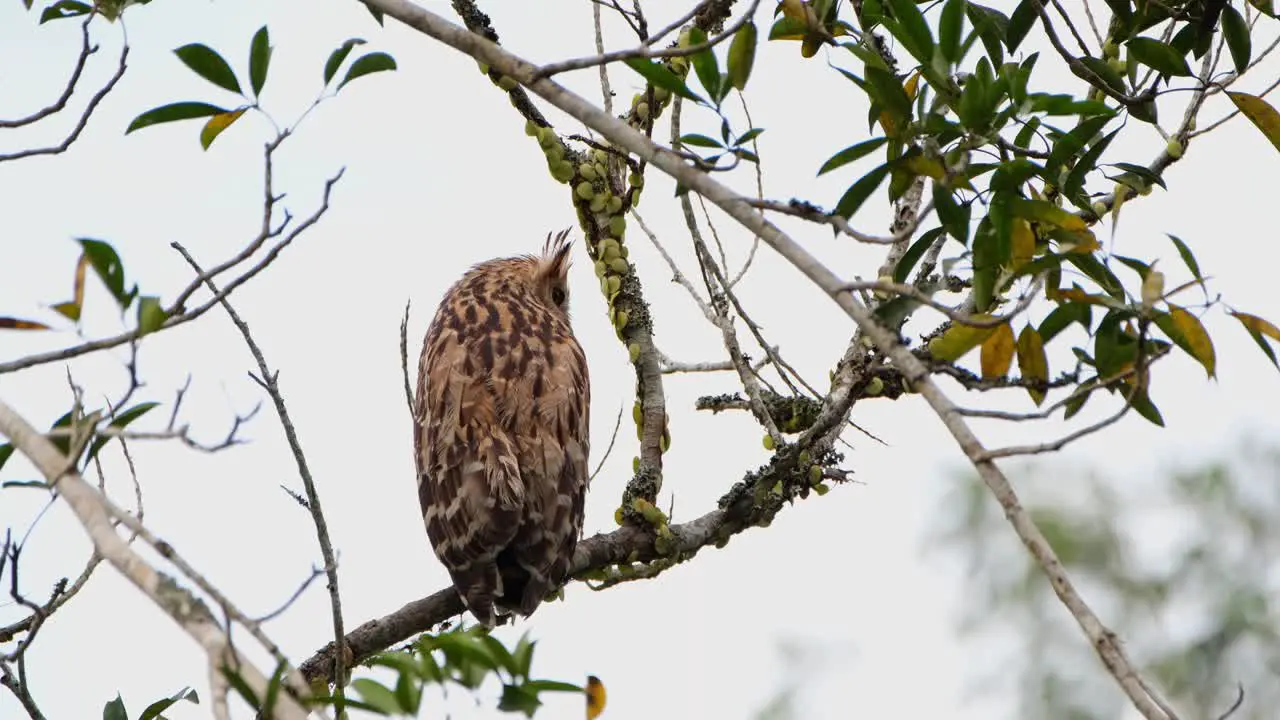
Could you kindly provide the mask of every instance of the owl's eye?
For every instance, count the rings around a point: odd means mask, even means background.
[[[551,291],[551,298],[554,304],[562,307],[566,299],[566,294],[563,288],[557,287],[553,287]]]

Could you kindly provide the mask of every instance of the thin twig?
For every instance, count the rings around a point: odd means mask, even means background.
[[[46,147],[27,149],[8,154],[0,154],[0,162],[13,161],[25,158],[42,155],[56,155],[64,152],[79,138],[101,101],[110,93],[126,71],[126,62],[130,47],[126,43],[122,48],[118,64],[117,70],[103,87],[91,97],[80,118],[69,134],[58,144]]]
[[[249,327],[224,297],[221,303],[230,318],[239,330],[259,369],[261,383],[273,402],[302,480],[308,503],[308,509],[314,523],[327,577],[331,606],[333,630],[339,650],[335,655],[334,677],[339,679],[335,692],[335,712],[341,718],[344,709],[342,685],[346,676],[346,652],[342,643],[344,635],[337,571],[337,563],[317,490],[304,453],[278,384],[278,373],[272,373],[259,346],[253,338]],[[204,271],[186,249],[176,242],[171,245],[179,252],[198,275],[203,275]],[[206,278],[205,283],[216,296],[220,292],[211,278]]]
[[[7,436],[16,448],[31,460],[48,482],[54,485],[89,535],[97,550],[133,584],[145,594],[199,644],[213,663],[232,663],[239,668],[241,678],[255,693],[264,694],[268,684],[267,678],[247,659],[230,647],[227,636],[202,602],[172,579],[159,573],[118,536],[110,519],[115,518],[132,530],[177,565],[180,560],[168,544],[157,540],[128,513],[122,510],[84,481],[69,459],[6,403],[0,400],[0,434]],[[280,720],[305,720],[307,713],[287,693],[275,710]],[[214,588],[201,585],[201,589],[207,592]]]
[[[82,45],[71,74],[60,96],[51,104],[27,116],[11,120],[0,119],[0,129],[12,129],[32,124],[63,110],[76,88],[89,57],[98,51],[98,47],[90,43],[89,26],[95,16],[91,12],[81,24]]]

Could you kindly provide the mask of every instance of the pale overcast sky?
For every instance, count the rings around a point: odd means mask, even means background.
[[[281,124],[293,122],[319,90],[329,50],[353,35],[395,55],[400,71],[361,79],[313,113],[277,155],[277,183],[295,217],[311,213],[325,178],[346,166],[328,215],[233,299],[276,369],[319,487],[336,547],[348,629],[446,585],[447,576],[429,549],[414,492],[412,445],[398,358],[398,327],[405,300],[413,300],[409,351],[415,358],[430,314],[447,286],[474,261],[537,250],[547,232],[576,224],[564,187],[552,181],[505,96],[479,75],[472,60],[390,21],[383,31],[351,0],[159,2],[127,12],[131,69],[69,153],[0,165],[0,314],[51,318],[44,306],[69,298],[79,235],[107,239],[121,252],[129,282],[168,301],[191,273],[168,243],[179,240],[208,265],[236,251],[258,230],[262,149],[272,130],[261,117],[247,116],[202,153],[197,120],[122,135],[131,117],[175,100],[235,101],[182,66],[170,50],[196,40],[218,48],[245,77],[250,36],[267,22],[275,49],[264,103]],[[659,578],[595,593],[580,584],[502,637],[511,641],[527,628],[539,640],[536,673],[577,682],[594,673],[609,687],[607,719],[748,717],[790,677],[779,643],[810,645],[827,653],[812,669],[799,718],[1011,717],[1008,704],[965,703],[966,687],[982,663],[953,633],[953,619],[969,597],[959,567],[921,558],[922,537],[964,458],[919,397],[858,404],[853,418],[889,446],[850,431],[846,464],[861,482],[787,508],[768,529],[753,529]],[[252,443],[212,456],[173,443],[133,444],[148,524],[252,615],[275,609],[320,560],[310,519],[278,486],[301,487],[275,415],[267,405],[245,431]],[[1195,144],[1166,177],[1171,187],[1126,206],[1112,250],[1160,259],[1172,285],[1186,278],[1164,231],[1184,237],[1229,305],[1280,320],[1274,285],[1277,152],[1240,118]],[[32,689],[50,719],[95,717],[118,690],[133,714],[186,684],[208,693],[203,653],[187,636],[107,565],[49,624],[29,656]],[[1168,424],[1161,430],[1136,417],[1062,452],[1062,464],[1107,466],[1116,477],[1141,476],[1216,454],[1244,433],[1268,438],[1280,430],[1273,408],[1280,377],[1235,322],[1217,309],[1205,318],[1218,350],[1218,381],[1181,354],[1158,366],[1153,394]],[[801,61],[796,43],[762,43],[747,95],[760,138],[767,197],[804,197],[831,206],[859,170],[852,167],[815,179],[816,168],[837,149],[869,137],[861,97],[840,75]],[[217,313],[145,342],[138,367],[148,383],[138,398],[170,402],[189,372],[194,377],[183,415],[200,438],[213,442],[263,395],[246,374],[254,363],[227,317]],[[735,389],[731,375],[703,375],[667,381],[673,440],[662,498],[680,522],[701,515],[740,475],[766,461],[759,430],[746,415],[695,413],[694,398]],[[853,329],[843,313],[766,248],[741,288],[752,313],[793,364],[821,386]],[[63,85],[79,43],[75,20],[35,27],[37,15],[10,1],[0,6],[0,117],[16,117],[47,103]],[[575,327],[591,366],[593,463],[604,453],[618,410],[632,405],[633,372],[610,327],[586,255],[574,254]],[[508,49],[536,62],[593,52],[588,0],[483,1]],[[656,315],[657,343],[674,359],[718,360],[720,343],[634,225],[629,241]],[[59,503],[39,523],[22,558],[23,587],[39,598],[60,577],[78,573],[90,546],[72,515]],[[0,377],[0,396],[38,426],[47,426],[70,406],[63,364]],[[268,632],[298,662],[331,638],[328,597],[318,582]],[[587,501],[586,534],[609,530],[637,445],[626,418],[617,443]],[[795,238],[846,277],[874,275],[881,254],[817,226],[784,222]],[[652,171],[641,211],[687,268],[692,257],[669,181]],[[94,398],[112,398],[125,386],[124,349],[70,362],[73,377]],[[33,130],[0,133],[0,153],[61,139],[89,93],[81,90],[68,113]],[[1114,143],[1107,159],[1147,163],[1165,143],[1149,126],[1133,123]],[[95,88],[113,72],[120,29],[99,21],[83,88]],[[24,531],[46,500],[37,490],[0,493],[0,524]],[[0,335],[3,360],[75,342],[71,332]],[[83,332],[97,338],[120,329],[109,297],[91,281]],[[1063,433],[1057,419],[1036,427],[976,426],[991,446]],[[1040,87],[1079,93],[1081,84],[1044,56],[1036,71]],[[881,194],[855,218],[863,230],[882,233],[890,215]],[[132,492],[117,449],[108,460],[109,490],[126,505]],[[650,0],[644,4],[656,28],[688,9],[688,0]],[[722,216],[717,226],[733,257],[742,259],[751,238]],[[591,70],[560,77],[570,88],[598,102],[597,74]],[[640,89],[639,77],[622,67],[611,74],[620,103]],[[495,717],[491,697],[475,710],[456,692],[454,718]],[[545,717],[578,717],[581,699],[551,698]],[[709,112],[686,112],[684,129],[714,133]],[[173,719],[208,717],[208,703],[174,708]],[[29,478],[31,466],[15,459],[2,478]],[[0,718],[22,713],[8,693],[0,695]],[[1098,397],[1080,418],[1099,417],[1113,406]],[[581,129],[555,111],[546,112],[565,134]],[[612,43],[629,41],[620,22],[608,22]],[[20,608],[0,603],[0,622],[21,616]],[[743,172],[729,179],[746,192],[755,180]],[[1217,98],[1203,117],[1220,118],[1226,103]],[[1028,410],[1020,392],[1000,406]],[[1274,60],[1258,71],[1259,81],[1280,71]],[[772,3],[764,2],[757,22],[766,29]],[[452,19],[447,2],[423,1]]]

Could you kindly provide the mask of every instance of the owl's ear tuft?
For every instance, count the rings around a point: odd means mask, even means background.
[[[570,252],[572,244],[568,237],[571,230],[571,227],[553,235],[549,233],[544,248],[543,254],[549,277],[566,277],[570,263]]]

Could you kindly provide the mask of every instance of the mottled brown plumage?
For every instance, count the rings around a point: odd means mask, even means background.
[[[475,266],[447,291],[427,332],[419,366],[415,436],[419,498],[429,539],[473,616],[490,627],[495,623],[495,607],[528,615],[565,580],[581,530],[588,475],[590,387],[586,360],[569,324],[567,276],[569,255],[568,230],[547,238],[543,254],[491,260]]]

